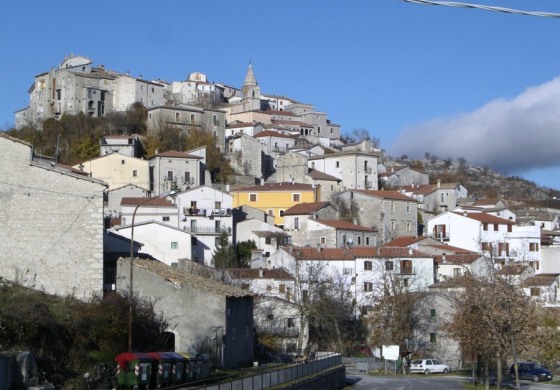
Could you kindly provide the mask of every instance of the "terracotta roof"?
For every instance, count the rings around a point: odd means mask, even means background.
[[[525,264],[513,264],[511,265],[506,265],[501,268],[498,272],[498,274],[503,275],[519,275],[529,268],[531,268],[531,267]]]
[[[376,257],[377,255],[376,251],[376,247],[360,246],[354,246],[348,249],[351,254],[357,258],[370,257]]]
[[[340,182],[342,179],[336,177],[323,172],[319,171],[315,169],[309,169],[307,176],[308,176],[313,179],[318,180],[335,181]]]
[[[469,254],[477,254],[477,253],[466,249],[453,246],[444,244],[427,244],[426,246],[432,247],[440,250],[445,252],[446,251],[450,254],[457,254],[455,255],[464,254],[462,255]]]
[[[351,191],[363,194],[369,196],[375,197],[392,200],[400,200],[404,201],[417,202],[414,199],[397,191],[392,191],[370,190],[362,190],[354,189],[349,191]]]
[[[254,138],[258,138],[270,136],[272,137],[285,138],[294,139],[294,137],[290,135],[283,134],[275,131],[269,130],[264,130],[254,135]]]
[[[477,260],[477,259],[481,258],[481,255],[474,253],[470,254],[449,254],[445,255],[445,260],[453,264],[470,264]],[[443,257],[443,255],[435,256],[435,260],[441,265],[445,264]]]
[[[252,127],[258,125],[258,123],[240,122],[233,122],[235,123],[228,124],[227,129],[237,128]]]
[[[259,276],[261,269],[251,268],[239,268],[235,269],[228,269],[227,271],[231,278],[236,279],[264,279],[287,280],[294,280],[294,278],[289,272],[282,268],[262,269],[263,276]]]
[[[433,258],[433,256],[429,254],[416,250],[410,248],[394,247],[382,246],[378,257],[391,258]]]
[[[386,243],[386,246],[397,247],[406,247],[426,239],[426,237],[421,237],[423,236],[418,237],[412,236],[401,236],[403,237],[398,237]]]
[[[137,206],[141,204],[147,207],[151,206],[164,207],[176,207],[173,203],[169,201],[164,198],[158,197],[152,198],[130,197],[123,197],[121,201],[121,206]]]
[[[284,182],[278,183],[265,183],[261,185],[256,185],[237,188],[232,190],[231,192],[261,192],[284,191],[312,191],[314,190],[311,184],[296,183]]]
[[[160,157],[167,158],[184,158],[197,159],[201,159],[204,157],[188,154],[187,152],[183,152],[171,150],[160,153],[157,154],[150,158]]]
[[[508,220],[489,214],[482,212],[469,213],[453,212],[455,214],[464,216],[468,218],[476,220],[483,223],[503,224],[514,225],[515,222]]]
[[[286,111],[276,110],[271,109],[269,110],[255,110],[255,112],[259,112],[264,113],[270,115],[274,115],[289,116],[293,117],[297,116],[297,115],[290,111]]]
[[[176,286],[178,285],[187,284],[216,295],[220,295],[228,297],[244,297],[254,295],[248,291],[235,286],[228,285],[216,280],[204,277],[173,267],[167,265],[158,261],[134,258],[134,266],[141,268],[158,275]],[[128,263],[129,258],[121,258],[118,260]]]
[[[307,203],[306,202],[299,204],[295,205],[284,211],[284,215],[307,215],[324,207],[330,204],[329,202],[319,202]]]
[[[534,275],[536,276],[531,276],[525,279],[521,284],[522,287],[530,287],[545,286],[549,286],[557,279],[558,275],[554,276],[553,276]]]
[[[314,248],[293,248],[293,256],[298,260],[354,260],[354,256],[345,248],[322,248],[318,249]]]
[[[350,222],[339,220],[331,220],[317,219],[316,222],[332,227],[336,229],[353,230],[358,231],[377,232],[377,229],[358,225],[354,224]]]

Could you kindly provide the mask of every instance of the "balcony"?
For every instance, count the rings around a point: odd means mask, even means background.
[[[200,209],[189,207],[183,207],[183,214],[186,216],[209,217],[209,218],[216,217],[229,217],[232,215],[232,211],[230,208],[216,209]]]
[[[434,232],[430,237],[439,241],[441,241],[445,242],[450,240],[450,233],[446,232],[445,233],[441,232]]]
[[[228,235],[231,235],[231,230],[233,230],[229,227],[225,228],[207,227],[196,227],[184,225],[183,230],[192,234],[198,234],[205,235],[203,234],[212,235],[218,235],[225,231]]]

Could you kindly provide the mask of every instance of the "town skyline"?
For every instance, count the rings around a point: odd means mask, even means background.
[[[248,62],[252,63],[263,93],[285,95],[302,102],[313,104],[346,132],[356,129],[367,129],[390,155],[420,157],[429,152],[442,158],[464,157],[473,164],[486,165],[509,175],[518,175],[548,187],[560,188],[559,161],[552,141],[558,121],[553,115],[557,108],[557,54],[549,51],[547,38],[559,33],[559,20],[438,7],[426,7],[393,0],[372,3],[358,2],[353,7],[341,10],[335,3],[299,4],[297,8],[267,4],[223,5],[217,2],[192,3],[188,9],[176,1],[151,10],[148,2],[112,5],[112,12],[106,15],[103,8],[86,10],[83,6],[57,8],[57,17],[67,31],[83,31],[83,34],[56,32],[56,39],[38,44],[38,33],[55,28],[47,23],[55,12],[48,5],[38,3],[29,10],[14,0],[0,5],[4,19],[1,27],[6,36],[18,25],[25,25],[18,42],[3,42],[5,52],[11,54],[2,65],[5,87],[0,94],[0,127],[7,130],[14,122],[14,112],[28,105],[27,91],[35,75],[49,70],[71,54],[89,57],[98,65],[148,79],[184,80],[189,73],[199,71],[208,75],[210,81],[241,87]],[[292,24],[277,34],[265,24],[256,22],[265,16],[272,26],[292,17]],[[494,147],[482,155],[468,155],[485,140]],[[508,2],[508,6],[533,10],[538,6],[526,1]],[[154,14],[148,29],[136,22],[147,14]],[[172,13],[186,16],[174,22],[163,16]],[[542,11],[559,12],[560,6],[547,4]],[[488,129],[488,116],[496,119]],[[84,21],[91,29],[83,29]],[[405,139],[414,139],[412,146]],[[233,19],[240,23],[226,23]]]

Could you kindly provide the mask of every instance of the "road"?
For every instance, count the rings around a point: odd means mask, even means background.
[[[399,376],[372,376],[351,372],[347,372],[347,382],[350,384],[349,389],[386,390],[464,390],[463,384],[467,382],[468,378],[450,375],[446,376],[440,376],[436,375],[428,376],[419,375]],[[554,389],[558,390],[559,386],[542,383],[535,383],[523,380],[521,383],[521,390],[545,390]]]

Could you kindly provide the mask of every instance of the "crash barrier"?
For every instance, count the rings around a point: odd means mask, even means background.
[[[242,378],[234,378],[215,383],[190,384],[187,389],[208,390],[261,390],[276,386],[320,373],[342,364],[341,354],[337,353],[318,352],[316,358],[311,361],[304,361],[299,363],[295,363],[275,369],[262,368],[257,371],[252,371]]]

